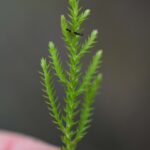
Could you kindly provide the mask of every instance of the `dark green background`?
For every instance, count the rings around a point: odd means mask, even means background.
[[[85,0],[81,0],[81,5],[85,8],[91,8],[92,14],[84,27],[84,39],[94,27],[100,31],[98,41],[94,49],[91,50],[93,55],[99,48],[104,48],[104,55],[102,71],[104,75],[104,79],[102,91],[96,99],[95,112],[89,133],[83,141],[78,149],[87,150],[135,150],[150,149],[150,90],[150,29],[150,2],[147,0]],[[39,82],[40,58],[48,54],[47,49],[48,41],[53,40],[59,48],[64,63],[66,59],[64,45],[61,38],[60,25],[60,15],[66,13],[67,0],[1,0],[0,3],[0,128],[22,132],[42,139],[46,141],[57,145],[60,144],[59,137],[59,133],[52,123],[42,97],[41,86]],[[85,68],[92,58],[88,55],[83,61]],[[56,85],[60,97],[64,96],[62,90]]]

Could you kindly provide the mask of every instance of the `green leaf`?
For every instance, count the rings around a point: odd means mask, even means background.
[[[52,64],[57,76],[61,82],[65,84],[67,81],[66,82],[66,77],[63,70],[62,63],[61,63],[57,49],[56,50],[55,46],[53,42],[49,42],[49,50],[50,56],[49,56],[51,61],[51,65]]]
[[[92,113],[93,108],[94,98],[98,89],[101,85],[102,79],[103,79],[102,74],[98,74],[100,75],[97,75],[93,82],[91,84],[88,88],[84,96],[82,107],[82,110],[80,115],[80,119],[79,123],[77,127],[77,131],[75,139],[75,142],[78,142],[79,141],[85,136],[90,125]]]
[[[82,82],[79,88],[78,92],[79,96],[82,92],[86,91],[86,90],[90,84],[91,80],[93,79],[95,74],[96,74],[97,71],[100,66],[100,65],[102,58],[103,53],[101,49],[100,52],[99,50],[93,58],[92,61],[87,70],[84,76],[83,77]]]
[[[57,104],[57,99],[55,95],[55,92],[53,87],[54,87],[52,83],[52,79],[51,75],[49,71],[49,65],[47,63],[45,58],[42,58],[41,61],[41,65],[43,72],[43,77],[42,75],[44,87],[46,89],[44,89],[46,96],[47,99],[48,97],[47,105],[48,103],[48,107],[50,111],[50,115],[54,118],[54,122],[58,125],[62,132],[64,129],[63,124],[61,119],[59,107],[59,104]]]
[[[98,32],[97,30],[93,30],[91,34],[85,42],[81,47],[81,49],[79,55],[80,58],[86,53],[88,52],[90,48],[92,48],[96,41],[97,36]]]

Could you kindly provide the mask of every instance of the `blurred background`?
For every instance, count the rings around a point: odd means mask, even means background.
[[[135,150],[150,149],[150,71],[150,18],[150,2],[147,0],[97,0],[93,1],[81,0],[81,5],[85,8],[91,8],[92,14],[86,22],[84,26],[84,40],[94,27],[99,30],[99,35],[98,42],[95,47],[91,51],[92,56],[100,48],[104,49],[104,56],[102,70],[104,76],[103,87],[96,98],[95,111],[91,128],[89,129],[89,133],[79,146],[78,150]],[[11,130],[31,135],[53,144],[60,145],[59,133],[53,124],[48,114],[47,108],[42,96],[39,74],[40,66],[40,58],[48,55],[47,47],[48,41],[53,40],[59,49],[63,62],[66,60],[66,51],[61,37],[60,22],[60,14],[67,14],[67,0],[1,0],[0,3],[0,129]],[[91,55],[83,58],[84,70],[91,59]],[[63,90],[56,84],[60,97],[63,96]]]

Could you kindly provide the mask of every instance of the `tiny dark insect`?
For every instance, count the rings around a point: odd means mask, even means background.
[[[74,34],[81,36],[83,36],[83,34],[82,33],[74,32]]]
[[[72,31],[71,30],[67,28],[66,30],[71,33]]]
[[[66,30],[71,33],[75,33],[74,34],[79,36],[83,36],[83,34],[82,33],[74,32],[67,28]]]

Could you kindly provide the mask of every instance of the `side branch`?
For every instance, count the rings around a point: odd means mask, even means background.
[[[50,112],[50,114],[54,119],[54,123],[58,125],[59,129],[63,132],[64,132],[64,128],[62,120],[60,114],[59,108],[59,104],[57,104],[57,100],[56,98],[54,88],[53,90],[52,78],[49,72],[49,66],[46,61],[46,59],[42,58],[41,61],[42,72],[43,71],[41,74],[42,74],[43,85],[45,89],[44,90],[45,93],[48,100],[49,101],[47,101]]]
[[[97,71],[97,70],[100,66],[101,61],[102,57],[102,50],[101,50],[97,52],[95,56],[94,56],[92,61],[87,70],[82,80],[82,82],[80,86],[78,91],[78,95],[79,95],[85,91],[88,87],[89,86],[91,81],[94,77],[94,76]]]
[[[84,54],[88,52],[90,48],[94,47],[93,46],[96,42],[96,40],[98,32],[97,30],[93,30],[91,34],[81,47],[81,49],[79,53],[79,57],[81,58]]]
[[[50,56],[49,57],[51,60],[52,66],[53,64],[53,69],[55,70],[56,74],[56,75],[63,84],[65,84],[67,79],[66,78],[66,77],[64,73],[62,65],[60,59],[58,52],[53,42],[49,42],[49,50]]]
[[[80,116],[80,120],[78,124],[75,138],[74,142],[77,143],[85,136],[90,125],[92,112],[93,108],[94,98],[99,87],[100,85],[101,87],[102,78],[102,74],[97,75],[96,77],[89,87],[84,96],[82,107],[81,113]]]

